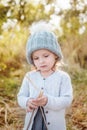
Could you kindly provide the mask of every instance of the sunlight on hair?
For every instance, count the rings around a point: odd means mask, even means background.
[[[61,60],[57,62],[55,66],[55,69],[58,70],[63,68],[68,67],[68,64],[67,64],[63,62],[65,61]]]

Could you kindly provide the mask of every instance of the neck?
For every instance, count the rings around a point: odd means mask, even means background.
[[[46,78],[55,72],[53,71],[55,70],[51,70],[48,72],[40,72],[42,76],[42,77]]]

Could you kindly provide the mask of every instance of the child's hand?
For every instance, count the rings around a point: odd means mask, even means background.
[[[27,101],[27,112],[31,112],[35,109],[36,109],[40,106],[45,106],[47,104],[48,98],[42,94],[44,93],[41,91],[38,97],[35,99],[32,98]]]
[[[33,103],[33,99],[29,99],[27,102],[27,112],[32,112],[33,110],[38,108],[38,106]]]
[[[32,102],[34,105],[39,107],[40,106],[45,106],[47,104],[48,98],[46,96],[42,95],[41,97],[37,97],[37,98],[32,100]]]

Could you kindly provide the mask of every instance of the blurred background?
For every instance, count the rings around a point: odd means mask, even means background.
[[[55,33],[60,44],[64,55],[64,61],[66,65],[64,68],[70,75],[71,76],[74,93],[74,97],[72,105],[67,112],[66,116],[67,126],[67,130],[87,130],[87,0],[31,0],[0,0],[0,130],[22,130],[24,119],[25,111],[20,108],[17,103],[17,94],[21,84],[23,78],[25,73],[28,71],[30,71],[30,67],[27,62],[25,56],[25,48],[27,39],[34,29],[34,25],[37,25],[37,23],[44,23],[44,22],[48,24],[48,26],[51,26],[51,30]]]

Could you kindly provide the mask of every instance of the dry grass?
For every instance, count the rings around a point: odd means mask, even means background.
[[[22,130],[24,121],[25,111],[19,107],[18,106],[16,102],[14,101],[13,103],[13,101],[1,98],[0,101],[0,127],[1,125],[0,130]]]
[[[74,99],[72,105],[67,111],[66,119],[67,121],[67,130],[87,130],[87,90],[86,86],[83,86],[82,84],[78,86],[74,86]],[[22,130],[24,121],[25,113],[25,111],[19,107],[18,108],[18,104],[15,101],[9,100],[2,98],[0,100],[0,126],[3,126],[0,129],[1,130]]]

